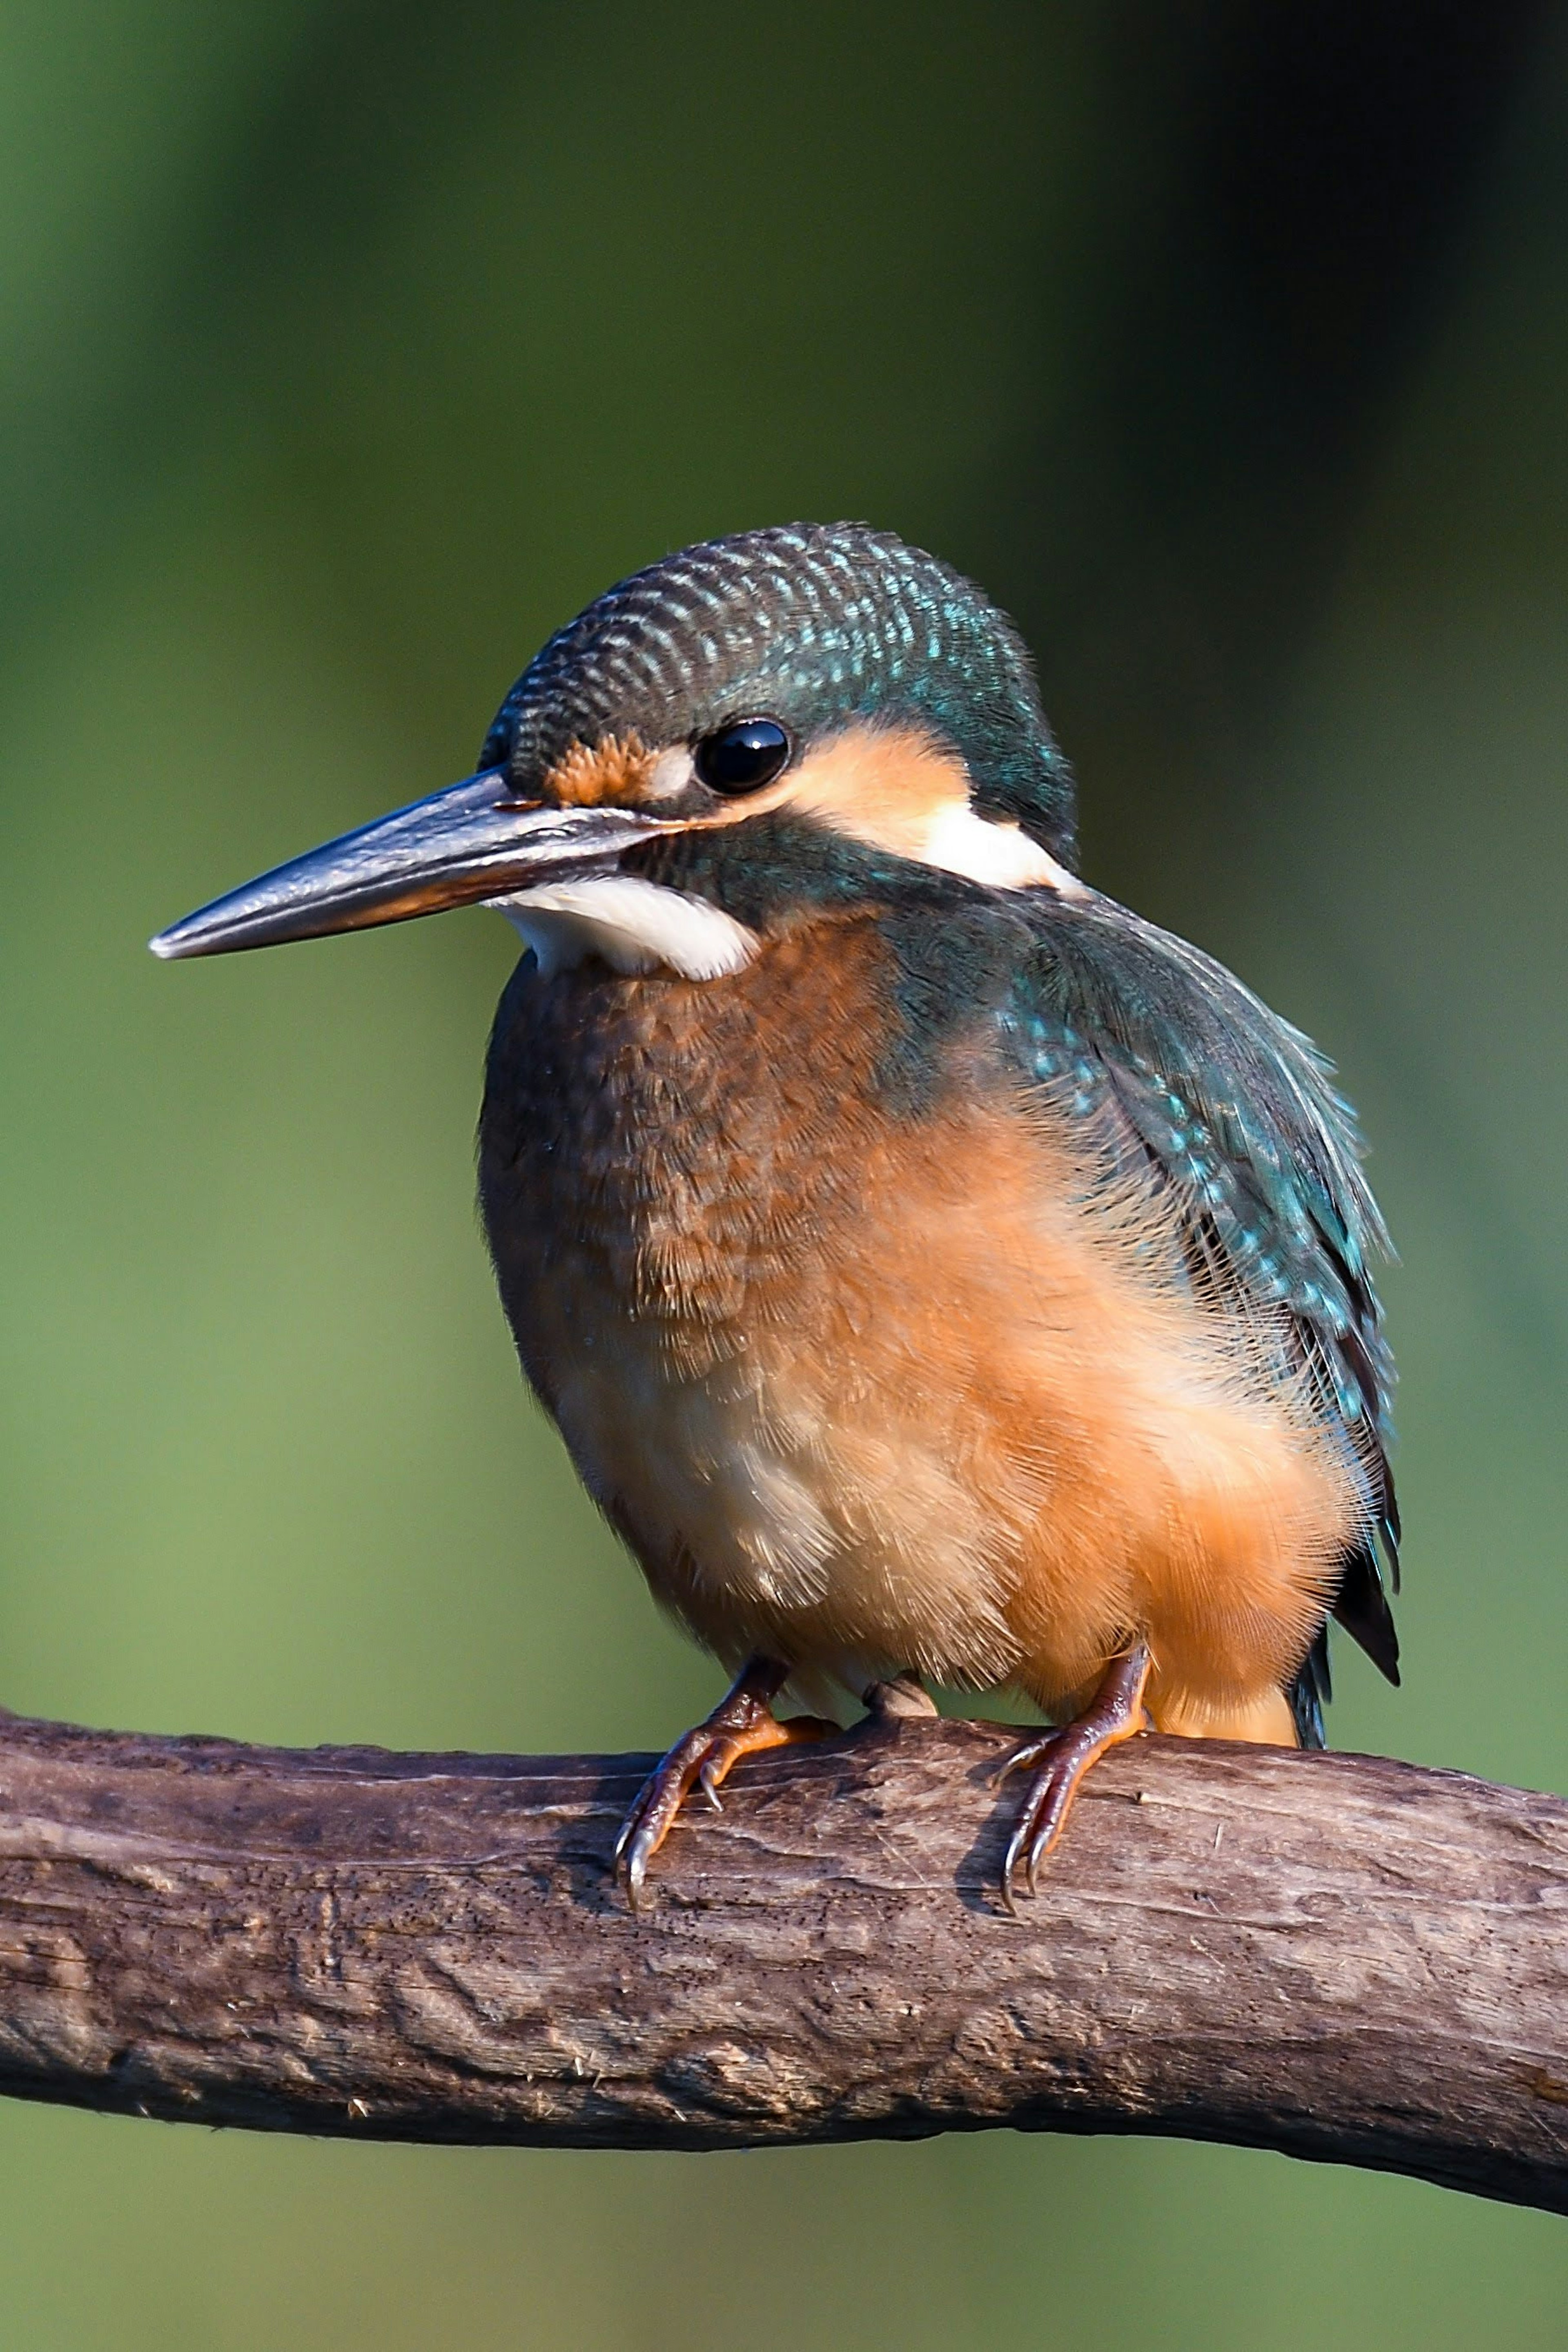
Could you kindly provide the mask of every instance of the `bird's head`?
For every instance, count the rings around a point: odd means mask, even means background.
[[[151,943],[160,956],[180,958],[280,943],[483,902],[508,911],[548,964],[593,951],[625,971],[666,967],[697,979],[737,968],[756,948],[756,925],[799,899],[849,895],[903,861],[999,887],[1072,884],[1072,782],[1043,715],[1028,655],[1009,623],[977,589],[936,559],[868,527],[842,523],[764,530],[694,546],[609,589],[540,650],[501,706],[472,776],[278,867],[173,925]]]

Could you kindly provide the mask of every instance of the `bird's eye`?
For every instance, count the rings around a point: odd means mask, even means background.
[[[789,735],[778,721],[765,718],[754,718],[725,726],[703,737],[695,747],[695,766],[697,776],[709,789],[727,795],[753,792],[775,779],[788,764],[794,749]]]

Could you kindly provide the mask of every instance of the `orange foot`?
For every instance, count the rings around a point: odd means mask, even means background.
[[[644,1783],[624,1820],[614,1847],[613,1864],[633,1909],[637,1909],[648,1864],[663,1845],[691,1788],[699,1784],[714,1811],[722,1810],[717,1791],[737,1760],[749,1754],[830,1737],[839,1727],[812,1717],[777,1718],[770,1705],[788,1677],[789,1668],[768,1660],[754,1660],[741,1672],[724,1698],[703,1723],[686,1733],[672,1747]]]
[[[1038,1767],[1004,1860],[1001,1893],[1009,1909],[1016,1914],[1015,1880],[1027,1848],[1026,1884],[1031,1895],[1036,1890],[1039,1866],[1061,1838],[1073,1802],[1088,1770],[1108,1749],[1152,1727],[1143,1697],[1152,1664],[1147,1646],[1141,1643],[1113,1662],[1090,1707],[1077,1719],[1025,1744],[1007,1761],[998,1779],[1020,1769]]]

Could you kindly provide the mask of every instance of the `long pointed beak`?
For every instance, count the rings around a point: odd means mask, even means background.
[[[486,770],[329,843],[224,896],[161,932],[149,943],[154,955],[172,960],[263,947],[401,920],[504,896],[561,874],[612,866],[619,851],[665,828],[661,821],[617,807],[565,808],[518,803],[503,771]]]

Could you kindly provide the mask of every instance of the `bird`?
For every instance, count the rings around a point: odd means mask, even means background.
[[[1391,1251],[1356,1122],[1320,1051],[1214,959],[1098,891],[1078,870],[1075,778],[1044,714],[1032,659],[1011,621],[958,571],[882,528],[846,522],[760,528],[695,544],[622,578],[549,639],[503,700],[470,775],[231,890],[152,940],[167,960],[254,949],[478,905],[504,912],[525,942],[490,1036],[477,1147],[482,1221],[521,1368],[655,1597],[734,1676],[725,1697],[653,1769],[622,1823],[612,1864],[633,1907],[687,1799],[718,1795],[739,1758],[827,1735],[849,1707],[925,1706],[930,1690],[1021,1692],[1046,1720],[1009,1754],[1000,1775],[1028,1774],[1000,1871],[1008,1907],[1031,1891],[1095,1760],[1145,1730],[1321,1748],[1333,1619],[1396,1684],[1399,1518],[1390,1466],[1393,1363],[1372,1268]]]

